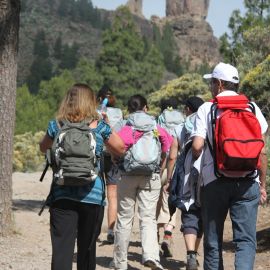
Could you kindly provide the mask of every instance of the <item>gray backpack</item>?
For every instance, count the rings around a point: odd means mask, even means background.
[[[77,123],[71,123],[67,121],[63,121],[59,131],[53,142],[51,150],[51,164],[53,171],[53,178],[55,183],[59,185],[72,186],[80,186],[89,184],[97,178],[98,174],[98,169],[96,156],[95,152],[96,148],[96,138],[94,132],[89,127],[88,123],[84,121]]]
[[[175,136],[175,128],[179,125],[183,125],[185,119],[183,115],[180,111],[173,109],[174,110],[165,109],[162,113],[158,118],[158,124],[163,128],[171,135]]]
[[[141,111],[131,114],[127,120],[127,125],[133,126],[132,127],[134,134],[136,130],[144,132],[142,136],[127,152],[125,156],[121,167],[120,168],[127,173],[134,175],[150,175],[155,172],[158,172],[160,168],[161,154],[161,145],[158,136],[157,126],[154,117],[151,116]]]
[[[123,123],[123,114],[121,110],[122,109],[111,107],[107,107],[106,110],[110,126],[117,132],[122,128],[124,124]]]

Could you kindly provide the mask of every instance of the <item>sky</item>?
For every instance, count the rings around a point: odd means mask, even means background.
[[[214,34],[216,37],[220,37],[223,33],[228,32],[228,22],[233,10],[240,9],[243,15],[244,9],[243,0],[210,0],[210,5],[207,20],[213,28]],[[157,15],[160,17],[165,17],[165,12],[166,0],[143,0],[143,12],[145,17],[149,18],[153,15]],[[110,10],[114,10],[119,6],[126,3],[128,0],[92,0],[94,6]]]

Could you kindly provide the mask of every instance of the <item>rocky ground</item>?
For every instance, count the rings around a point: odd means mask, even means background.
[[[0,238],[0,270],[7,270],[11,269],[20,270],[46,270],[50,269],[50,261],[51,251],[49,231],[49,214],[47,208],[41,216],[38,215],[41,203],[45,198],[49,189],[50,183],[50,173],[48,173],[42,184],[38,181],[40,173],[25,174],[21,173],[13,173],[13,209],[15,225],[12,236]],[[254,269],[258,270],[263,269],[270,269],[270,214],[269,207],[260,207],[258,221],[258,251]],[[166,269],[185,269],[185,251],[184,242],[182,236],[177,228],[174,235],[174,258],[167,260],[163,258],[160,260]],[[97,244],[97,270],[107,269],[112,257],[113,246],[106,243],[106,218],[105,220],[102,233]],[[136,221],[130,241],[129,258],[129,269],[134,270],[145,269],[141,264],[141,249],[139,237],[138,223]],[[233,246],[231,239],[230,219],[227,219],[225,229],[224,239],[225,243],[223,252],[225,269],[233,269]],[[203,252],[201,247],[199,259],[200,265],[202,265]],[[73,269],[76,269],[75,261]]]

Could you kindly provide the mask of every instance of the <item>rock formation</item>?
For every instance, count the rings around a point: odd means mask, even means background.
[[[129,0],[126,5],[127,5],[131,12],[131,13],[140,17],[144,17],[143,14],[142,10],[143,4],[142,5],[143,0]]]
[[[190,17],[183,16],[172,19],[169,23],[172,27],[175,39],[177,46],[178,54],[181,60],[187,61],[190,65],[191,68],[196,68],[195,67],[203,64],[207,64],[211,66],[216,64],[220,59],[218,48],[218,42],[217,38],[213,35],[213,31],[209,23],[204,20],[195,20]]]
[[[187,61],[193,68],[202,64],[206,64],[213,65],[220,60],[220,57],[218,49],[218,40],[214,37],[212,28],[206,20],[208,12],[210,0],[166,0],[166,18],[162,19],[163,23],[169,23],[173,30],[174,36],[177,46],[178,54],[181,60]]]
[[[184,15],[189,15],[195,18],[204,18],[204,20],[207,16],[209,5],[210,0],[166,0],[166,16],[169,17],[178,17]]]

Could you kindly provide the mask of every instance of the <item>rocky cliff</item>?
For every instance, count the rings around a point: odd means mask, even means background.
[[[210,25],[204,20],[193,20],[192,17],[183,15],[184,16],[175,17],[170,20],[169,23],[172,27],[177,46],[178,53],[181,59],[186,61],[190,63],[191,67],[195,67],[202,64],[214,65],[220,60],[220,56],[218,48],[218,41],[216,37],[214,37],[212,29]]]
[[[35,35],[41,30],[44,30],[46,35],[46,41],[49,46],[51,56],[53,53],[53,47],[57,38],[61,35],[63,44],[67,44],[71,45],[76,42],[79,48],[79,55],[93,60],[97,57],[101,47],[102,29],[95,28],[86,22],[72,20],[72,17],[59,17],[57,14],[61,0],[22,0],[22,4],[19,51],[18,76],[18,81],[19,85],[23,84],[30,71],[30,68],[34,58],[33,52]],[[177,47],[177,52],[182,60],[188,61],[192,67],[205,63],[213,65],[219,60],[218,45],[218,40],[214,37],[212,28],[205,20],[208,10],[209,0],[167,0],[167,17],[163,18],[154,17],[151,21],[145,19],[142,14],[143,0],[129,0],[127,3],[134,16],[135,21],[141,33],[148,38],[153,38],[153,31],[152,27],[154,23],[161,28],[168,22],[172,27]],[[113,11],[100,10],[101,16],[112,21],[114,15]]]
[[[185,16],[189,15],[195,19],[204,19],[207,17],[209,5],[210,0],[167,0],[166,3],[166,16],[169,17],[174,17]]]
[[[143,5],[142,7],[143,1],[141,0],[129,0],[126,5],[127,5],[131,12],[132,13],[135,15],[139,16],[140,17],[144,17],[143,14],[142,9]]]
[[[210,0],[166,0],[166,18],[160,18],[154,17],[152,21],[161,27],[167,23],[169,23],[172,27],[177,46],[177,50],[181,60],[188,61],[193,68],[199,65],[204,64],[214,65],[220,60],[220,56],[218,48],[219,44],[217,39],[213,34],[212,28],[206,20],[209,8]]]

